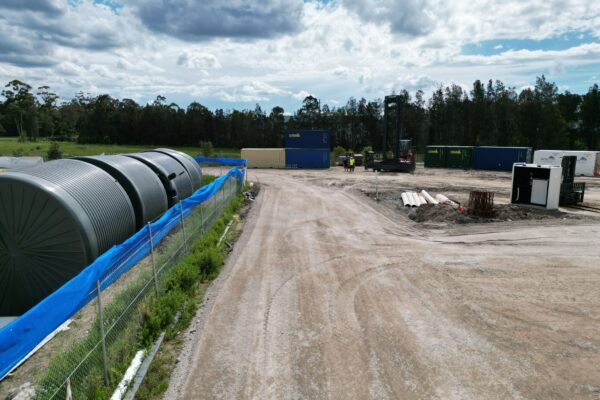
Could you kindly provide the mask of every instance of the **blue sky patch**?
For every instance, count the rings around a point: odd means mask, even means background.
[[[500,54],[507,51],[529,50],[533,51],[537,50],[550,51],[554,50],[557,51],[564,50],[584,44],[596,42],[599,40],[587,32],[570,32],[559,36],[540,40],[528,39],[497,39],[487,40],[475,43],[470,43],[463,46],[461,53],[464,55],[477,55],[488,56]]]

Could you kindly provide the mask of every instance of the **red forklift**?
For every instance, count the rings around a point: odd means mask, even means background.
[[[365,154],[365,169],[372,169],[376,171],[401,172],[414,172],[416,165],[416,160],[417,152],[412,139],[404,138],[401,122],[402,103],[401,96],[397,95],[385,96],[384,105],[384,131],[382,143],[381,159],[375,159],[375,153],[371,151]],[[388,151],[388,140],[392,146],[391,158]]]

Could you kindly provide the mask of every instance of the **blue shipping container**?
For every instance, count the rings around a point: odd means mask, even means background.
[[[531,148],[525,147],[503,147],[481,146],[479,147],[475,147],[473,157],[473,168],[477,170],[489,170],[512,171],[513,164],[522,162],[529,163],[531,162],[532,151]]]
[[[326,130],[287,130],[285,137],[285,148],[301,148],[320,149],[331,148],[330,143],[330,131]]]
[[[330,168],[330,149],[306,149],[286,148],[285,153],[286,168],[302,168],[307,169],[312,168],[317,169]]]

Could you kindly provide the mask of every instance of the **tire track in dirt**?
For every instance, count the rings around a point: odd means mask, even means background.
[[[169,398],[258,399],[472,398],[587,398],[600,384],[600,353],[594,350],[600,341],[600,270],[592,264],[599,254],[600,239],[592,235],[582,242],[582,232],[600,232],[598,225],[494,225],[457,230],[442,228],[443,234],[416,228],[413,222],[389,212],[356,191],[360,182],[347,186],[320,186],[305,179],[319,173],[342,180],[348,177],[330,172],[297,171],[291,178],[288,171],[260,171],[263,188],[249,238],[239,242],[238,256],[229,260],[224,270],[229,274],[217,293],[212,307],[206,309],[205,323],[194,335],[193,368],[188,365],[184,380],[172,381],[171,386],[184,385],[180,394]],[[405,177],[385,177],[388,183]],[[571,251],[577,254],[567,259],[565,253]]]

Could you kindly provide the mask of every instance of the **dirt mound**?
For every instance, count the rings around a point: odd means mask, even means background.
[[[508,205],[498,205],[494,206],[495,216],[491,218],[484,218],[472,216],[467,213],[462,213],[452,207],[445,205],[435,205],[427,204],[414,209],[409,212],[409,217],[417,222],[443,222],[463,224],[466,223],[478,223],[497,222],[521,220],[534,220],[564,218],[577,218],[574,216],[563,212],[557,211],[524,207],[510,204]]]
[[[463,213],[462,213],[450,206],[441,204],[437,205],[427,204],[414,209],[409,212],[409,217],[417,222],[442,222],[465,223],[470,222],[470,217]]]

